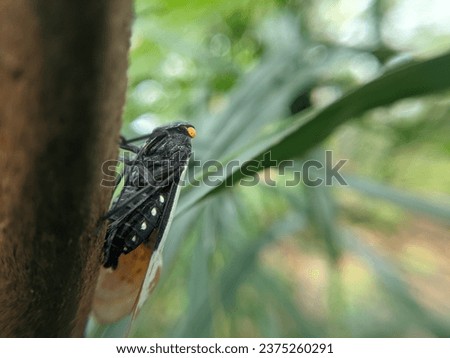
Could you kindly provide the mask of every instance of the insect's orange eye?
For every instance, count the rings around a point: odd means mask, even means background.
[[[196,132],[195,128],[191,127],[188,127],[187,129],[188,135],[192,138],[194,138],[196,136]]]

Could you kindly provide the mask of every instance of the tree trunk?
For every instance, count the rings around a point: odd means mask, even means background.
[[[2,0],[0,9],[0,337],[49,337],[82,336],[88,314],[101,260],[101,251],[104,229],[100,218],[107,211],[112,189],[100,186],[103,162],[116,157],[121,114],[125,96],[127,60],[130,32],[131,0]]]

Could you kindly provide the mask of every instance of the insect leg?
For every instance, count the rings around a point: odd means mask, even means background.
[[[136,154],[138,154],[141,148],[137,146],[130,144],[129,143],[135,140],[127,140],[122,136],[120,136],[120,148],[126,150],[130,151]]]
[[[126,143],[130,143],[143,140],[147,139],[153,134],[151,133],[148,134],[140,136],[127,140],[126,139]]]
[[[125,157],[119,157],[119,159],[118,160],[126,165],[130,165],[128,166],[134,165],[136,161],[134,160],[136,159],[129,159]]]

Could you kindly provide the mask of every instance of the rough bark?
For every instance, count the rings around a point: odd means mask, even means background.
[[[127,61],[131,16],[131,0],[126,0],[2,0],[0,6],[0,337],[49,337],[82,336],[85,325],[100,264],[103,228],[99,219],[107,211],[112,189],[100,187],[102,162],[116,157],[120,119],[125,98]]]

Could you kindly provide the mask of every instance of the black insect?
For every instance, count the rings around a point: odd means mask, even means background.
[[[124,173],[117,183],[123,178],[123,187],[120,194],[113,203],[107,215],[109,222],[106,235],[104,249],[104,267],[117,268],[120,255],[129,253],[143,243],[152,246],[152,251],[156,250],[163,236],[176,204],[180,179],[187,165],[191,152],[191,140],[196,134],[195,128],[191,124],[181,122],[170,125],[156,128],[149,136],[142,148],[129,143],[142,138],[137,138],[131,141],[122,140],[121,148],[136,154],[135,159],[125,161]]]

